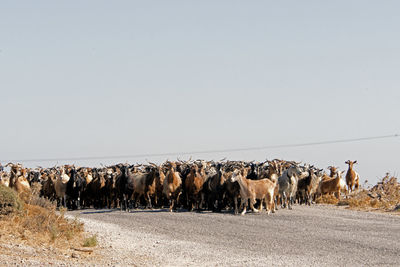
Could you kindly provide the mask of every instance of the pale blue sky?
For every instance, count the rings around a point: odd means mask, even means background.
[[[116,155],[223,149],[353,138],[400,133],[399,119],[400,81],[400,1],[247,1],[1,1],[0,6],[0,80],[1,104],[0,160]],[[243,152],[220,153],[192,156],[210,159],[230,158],[262,160],[275,157],[305,161],[324,167],[333,164],[345,169],[344,161],[355,158],[360,162],[357,167],[363,179],[373,180],[387,171],[399,173],[400,138],[355,143]],[[75,162],[84,165],[99,164],[98,160]],[[46,166],[53,162],[27,163]],[[115,160],[100,162],[113,163],[126,159]],[[164,156],[148,160],[165,160]],[[130,163],[145,159],[129,159]]]

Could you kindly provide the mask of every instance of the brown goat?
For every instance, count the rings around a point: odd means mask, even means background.
[[[162,166],[156,166],[158,170],[158,174],[156,177],[156,186],[155,199],[155,203],[157,206],[162,205],[163,195],[163,188],[165,177],[164,171]]]
[[[202,203],[204,199],[204,195],[200,193],[202,189],[205,181],[205,174],[202,166],[200,170],[196,164],[194,164],[191,169],[185,180],[185,189],[186,193],[187,205],[189,210],[193,210],[194,206],[198,211],[200,208],[200,203]]]
[[[172,212],[175,202],[177,203],[179,202],[179,198],[181,194],[182,180],[179,173],[175,171],[176,165],[177,164],[173,163],[169,162],[168,167],[168,171],[165,177],[163,187],[163,193],[170,202],[170,204],[169,211]]]
[[[18,194],[29,193],[31,192],[31,190],[29,182],[27,178],[26,179],[27,170],[23,168],[22,170],[21,168],[21,175],[15,179],[14,183],[14,187]]]
[[[14,188],[18,193],[19,194],[26,193],[30,193],[31,190],[29,182],[26,177],[27,175],[27,169],[23,168],[21,164],[16,164],[8,163],[5,167],[11,166],[10,176],[9,183],[9,187]]]
[[[358,189],[359,185],[359,174],[355,171],[353,169],[353,165],[357,163],[357,159],[356,161],[353,161],[347,160],[345,163],[349,165],[349,167],[346,174],[346,183],[348,188],[348,192],[352,192],[353,190]]]
[[[323,180],[319,183],[318,192],[321,195],[325,194],[329,194],[334,193],[339,200],[340,198],[340,188],[341,190],[340,183],[341,177],[344,172],[343,170],[342,172],[338,172],[336,177],[334,178],[327,179]]]
[[[338,172],[338,171],[337,167],[331,166],[329,166],[328,169],[330,170],[330,174],[329,176],[330,178],[334,178]]]
[[[238,182],[231,181],[231,179],[233,172],[229,171],[230,172],[226,172],[223,170],[221,170],[221,174],[225,191],[225,196],[229,202],[230,200],[231,204],[233,199],[234,213],[238,215],[238,199],[240,195],[240,187],[238,183]]]
[[[56,199],[55,183],[56,179],[56,173],[53,171],[47,173],[46,172],[42,173],[43,184],[42,189],[42,195],[46,198],[52,201]]]

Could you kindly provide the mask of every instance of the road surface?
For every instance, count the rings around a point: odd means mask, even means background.
[[[85,223],[87,231],[97,233],[102,247],[109,247],[117,265],[125,264],[155,266],[277,266],[384,266],[388,265],[400,266],[400,216],[380,213],[353,211],[331,206],[318,205],[310,207],[294,206],[294,210],[279,210],[273,215],[248,213],[244,216],[234,215],[230,213],[192,212],[183,211],[171,213],[166,210],[137,210],[129,213],[116,210],[85,210],[68,212],[68,216],[77,217]]]

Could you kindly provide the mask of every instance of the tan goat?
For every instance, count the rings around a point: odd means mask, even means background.
[[[57,200],[61,201],[59,202],[60,206],[63,205],[66,207],[66,194],[67,184],[70,178],[71,177],[66,174],[66,168],[69,166],[62,166],[60,172],[60,174],[56,179],[54,183],[54,186]]]
[[[336,177],[334,178],[326,179],[321,181],[318,188],[318,193],[319,195],[328,194],[334,193],[338,199],[340,199],[340,195],[341,187],[340,183],[342,174],[345,172],[343,170],[342,172],[338,172]]]
[[[30,185],[29,182],[26,177],[27,171],[25,168],[21,169],[21,175],[15,179],[14,183],[14,187],[18,194],[26,193],[30,193],[31,191]]]
[[[241,203],[243,207],[242,216],[246,213],[247,204],[250,199],[250,207],[254,212],[258,212],[262,210],[262,204],[265,199],[267,213],[274,212],[274,201],[273,197],[276,184],[276,180],[274,181],[268,180],[270,179],[254,180],[246,179],[245,177],[247,173],[246,169],[240,170],[236,169],[233,173],[231,180],[232,182],[237,181],[240,187]],[[257,198],[261,200],[260,209],[258,210],[254,208],[254,204]]]
[[[171,213],[174,207],[175,201],[178,203],[181,193],[182,180],[179,173],[175,171],[176,165],[177,164],[169,162],[168,167],[168,171],[165,177],[163,187],[163,193],[170,202],[170,206],[169,210]]]
[[[10,179],[9,175],[5,172],[0,172],[0,184],[5,186],[8,187],[9,187]]]
[[[352,192],[353,190],[358,189],[359,185],[359,174],[355,171],[353,169],[353,165],[357,163],[357,159],[356,161],[353,161],[347,160],[345,163],[349,165],[349,167],[346,174],[346,183],[348,188],[348,192]]]
[[[24,193],[28,193],[31,191],[29,182],[26,177],[27,175],[27,170],[20,164],[16,164],[8,163],[5,167],[11,166],[11,168],[9,180],[9,187],[14,188],[18,193],[19,194]]]

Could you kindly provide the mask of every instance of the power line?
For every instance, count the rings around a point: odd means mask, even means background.
[[[368,137],[357,138],[351,139],[345,139],[325,141],[304,143],[290,144],[273,145],[256,147],[238,148],[215,150],[205,150],[186,152],[157,153],[149,154],[118,155],[112,156],[93,156],[81,157],[59,158],[26,159],[12,160],[0,160],[0,161],[5,162],[38,162],[61,161],[78,161],[89,160],[112,159],[127,159],[136,158],[157,157],[183,155],[206,154],[248,151],[266,150],[269,149],[284,148],[301,147],[308,146],[325,145],[329,144],[344,143],[356,142],[373,140],[380,139],[395,138],[399,136],[397,133],[392,135],[388,135]]]

